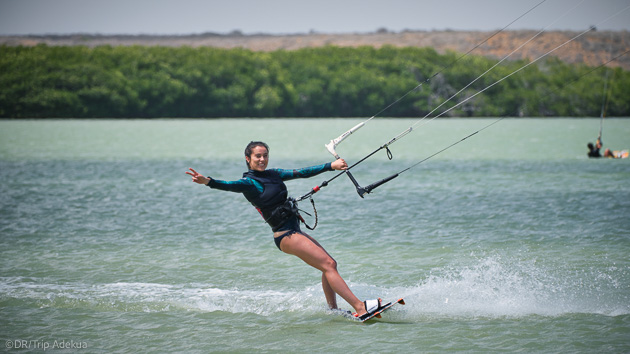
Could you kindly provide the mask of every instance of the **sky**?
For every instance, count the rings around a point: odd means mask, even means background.
[[[147,34],[174,35],[199,34],[208,32],[224,34],[236,31],[246,34],[264,33],[269,34],[338,33],[368,33],[383,29],[396,32],[407,30],[472,30],[489,31],[501,29],[531,9],[535,8],[507,29],[562,30],[583,31],[594,25],[599,30],[630,30],[630,0],[462,0],[216,0],[0,0],[0,35],[57,34]]]

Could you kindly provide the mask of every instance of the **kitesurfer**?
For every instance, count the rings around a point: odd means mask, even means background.
[[[248,143],[245,152],[245,158],[248,169],[240,180],[232,181],[219,180],[204,176],[191,168],[185,173],[192,176],[192,181],[219,190],[243,193],[247,200],[255,206],[274,232],[274,240],[278,248],[283,252],[297,256],[308,264],[322,272],[322,286],[328,305],[332,309],[337,309],[336,294],[338,294],[354,308],[356,318],[377,310],[380,306],[380,300],[368,300],[363,302],[358,299],[349,288],[337,270],[337,263],[317,241],[300,229],[300,219],[295,202],[292,198],[288,198],[288,192],[284,181],[299,178],[306,178],[315,176],[326,171],[345,170],[349,167],[343,159],[338,159],[333,162],[295,170],[279,169],[267,169],[269,158],[269,145],[259,141]]]
[[[588,154],[587,154],[589,158],[597,158],[601,157],[601,155],[600,150],[602,146],[600,140],[601,139],[598,139],[595,146],[590,141],[587,145],[587,146],[589,150]]]
[[[602,147],[601,139],[598,138],[594,147],[592,143],[588,143],[587,146],[589,148],[588,157],[597,158],[602,157],[600,150]],[[609,149],[605,149],[603,157],[613,158],[617,158],[614,153]]]

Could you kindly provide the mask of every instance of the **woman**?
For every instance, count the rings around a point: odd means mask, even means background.
[[[203,176],[191,168],[185,173],[192,176],[192,181],[216,189],[241,193],[257,208],[274,233],[274,240],[278,248],[285,253],[297,256],[305,262],[322,272],[322,286],[328,305],[332,309],[337,309],[336,294],[338,294],[355,309],[354,316],[361,318],[377,310],[380,306],[380,300],[369,300],[362,302],[354,295],[337,271],[337,263],[316,240],[300,230],[297,208],[293,200],[288,197],[287,188],[283,181],[298,178],[305,178],[314,176],[326,171],[347,169],[347,164],[343,159],[339,159],[334,162],[296,170],[272,169],[267,170],[269,155],[269,147],[264,142],[249,142],[245,150],[245,157],[248,170],[239,181],[223,181]]]

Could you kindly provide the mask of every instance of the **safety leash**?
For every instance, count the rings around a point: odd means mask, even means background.
[[[313,197],[309,198],[312,205],[315,217],[315,222],[313,226],[312,227],[308,225],[304,219],[299,213],[299,211],[305,212],[304,213],[309,216],[313,216],[311,214],[303,210],[298,208],[298,212],[297,216],[306,227],[310,230],[314,230],[316,227],[318,223],[318,216],[317,211],[315,207],[315,203]]]

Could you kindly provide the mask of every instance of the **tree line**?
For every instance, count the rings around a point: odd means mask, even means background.
[[[285,51],[261,52],[239,49],[144,46],[31,46],[0,46],[0,118],[86,118],[233,117],[371,117],[400,98],[405,97],[379,115],[390,117],[421,117],[447,102],[430,116],[439,114],[525,65],[527,60],[505,61],[449,101],[452,96],[498,62],[494,59],[451,52],[440,54],[431,48],[399,47],[337,47],[331,46]],[[603,104],[608,116],[630,116],[630,72],[619,68],[594,70],[590,67],[566,63],[554,58],[539,61],[448,112],[445,116],[479,117],[492,116],[599,116]]]

